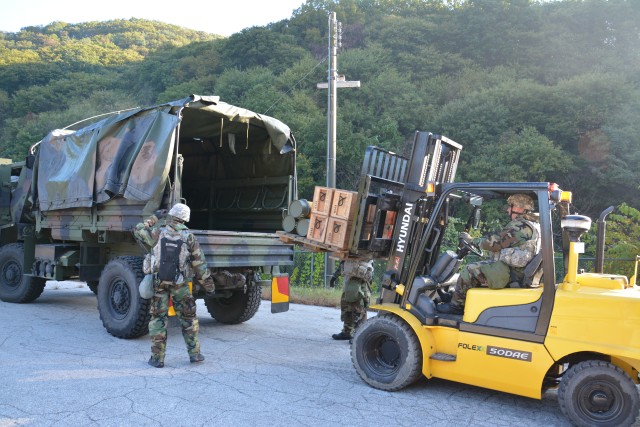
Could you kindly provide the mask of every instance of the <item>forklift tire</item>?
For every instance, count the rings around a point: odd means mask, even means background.
[[[151,300],[140,298],[138,287],[144,276],[142,269],[143,257],[123,256],[115,258],[108,262],[102,272],[97,290],[98,309],[103,325],[110,334],[119,338],[136,338],[147,334],[150,317],[149,310]]]
[[[415,382],[421,377],[422,359],[422,354],[419,341],[415,333],[409,325],[400,318],[390,313],[382,313],[362,323],[356,330],[351,347],[351,356],[354,367],[362,379],[372,387],[387,391],[394,391],[399,390]]]
[[[24,256],[24,246],[20,243],[13,243],[5,245],[0,248],[0,298],[2,301],[15,303],[30,303],[37,299],[42,293],[46,284],[46,279],[28,276],[25,275]]]
[[[558,399],[561,410],[570,421],[578,426],[630,426],[634,424],[640,409],[640,396],[634,382],[618,367],[608,362],[597,360],[591,360],[578,363],[569,368],[562,378],[558,391]]]

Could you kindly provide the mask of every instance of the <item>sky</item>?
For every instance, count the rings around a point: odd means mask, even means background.
[[[200,31],[227,36],[238,32],[247,27],[260,26],[290,18],[294,10],[303,4],[305,0],[190,0],[186,1],[152,0],[110,0],[103,3],[89,0],[0,0],[0,31],[9,32],[18,32],[21,28],[29,26],[43,26],[55,21],[60,21],[72,24],[91,21],[102,21],[135,18],[154,20]]]

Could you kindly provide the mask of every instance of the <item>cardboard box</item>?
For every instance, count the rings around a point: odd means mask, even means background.
[[[382,239],[389,239],[389,240],[393,238],[393,234],[397,213],[395,212],[387,211],[386,214],[384,226],[383,228]]]
[[[349,244],[350,235],[352,224],[353,222],[333,217],[329,217],[329,219],[326,234],[325,244],[337,247],[341,249],[347,249]]]
[[[362,230],[360,236],[360,240],[363,241],[368,241],[372,239],[373,224],[371,223],[364,223],[362,227]]]
[[[370,204],[368,205],[367,206],[367,212],[365,218],[365,222],[369,223],[373,223],[374,219],[375,219],[375,215],[377,211],[377,207],[376,204]]]
[[[312,207],[311,212],[314,213],[329,216],[331,210],[332,200],[334,189],[325,187],[316,186],[314,191],[314,195],[312,203]]]
[[[347,220],[351,220],[352,216],[356,209],[357,197],[357,192],[336,189],[334,192],[330,216],[341,219]]]
[[[394,225],[390,224],[385,224],[383,228],[382,239],[384,239],[391,240],[393,237]]]
[[[315,213],[312,213],[310,219],[307,235],[307,239],[319,242],[324,243],[326,235],[328,221],[329,217],[328,216]]]

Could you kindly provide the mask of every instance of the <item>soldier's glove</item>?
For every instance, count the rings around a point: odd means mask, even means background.
[[[335,286],[336,278],[335,276],[332,276],[330,280],[329,286],[332,288],[336,287]]]
[[[440,288],[437,288],[437,292],[442,303],[449,303],[451,300],[453,295],[453,291],[446,291]]]
[[[215,290],[215,285],[213,280],[210,276],[208,278],[200,280],[200,283],[207,292],[207,296],[209,296],[209,294],[213,294]]]
[[[157,223],[158,219],[155,215],[152,215],[152,216],[148,218],[144,221],[144,225],[148,227],[152,227],[153,225]]]
[[[463,241],[467,243],[473,243],[473,238],[466,232],[461,232],[458,237],[460,241]]]

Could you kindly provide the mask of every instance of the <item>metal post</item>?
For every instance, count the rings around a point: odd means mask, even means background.
[[[336,150],[337,128],[337,87],[336,83],[337,79],[337,21],[335,11],[329,14],[328,30],[328,74],[327,78],[328,90],[328,117],[327,150],[326,185],[329,188],[335,188],[336,184]],[[330,266],[330,259],[328,253],[324,254],[324,283],[323,285],[326,289]]]
[[[328,135],[327,158],[327,168],[326,185],[330,188],[335,188],[336,160],[337,113],[337,40],[338,36],[337,31],[337,26],[336,13],[332,12],[329,16],[329,53],[328,76]]]
[[[606,217],[614,210],[614,206],[610,206],[602,212],[597,222],[597,239],[596,243],[595,266],[595,273],[603,273],[604,261],[605,242],[606,232]]]
[[[315,253],[311,252],[310,255],[311,255],[310,270],[310,284],[312,288],[314,284],[314,265]]]
[[[335,12],[330,12],[328,20],[328,68],[327,83],[318,83],[316,88],[321,89],[328,88],[327,113],[327,165],[326,186],[329,188],[336,188],[336,152],[337,130],[337,89],[340,87],[360,87],[360,81],[345,81],[344,76],[338,76],[337,69],[337,57],[338,49],[341,43],[341,24],[337,21]],[[326,288],[328,279],[333,273],[335,269],[333,260],[329,258],[328,253],[325,253],[324,264],[325,273],[324,278],[324,285]]]

